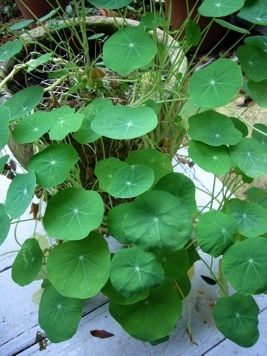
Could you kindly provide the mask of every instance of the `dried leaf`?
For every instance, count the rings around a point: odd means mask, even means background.
[[[91,330],[90,332],[92,336],[97,337],[102,339],[107,338],[114,336],[114,334],[104,330]]]
[[[211,285],[215,285],[217,282],[213,279],[209,277],[202,275],[201,274],[202,279],[208,284]]]

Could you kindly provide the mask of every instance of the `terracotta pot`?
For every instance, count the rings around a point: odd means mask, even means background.
[[[55,8],[59,7],[59,4],[63,9],[69,4],[70,0],[15,0],[16,3],[24,18],[27,19],[33,19],[40,18],[46,15]]]
[[[186,3],[188,3],[189,12],[194,8],[193,14],[191,16],[192,20],[197,14],[197,9],[201,4],[203,0],[165,0],[165,11],[167,16],[171,15],[170,16],[170,20],[171,30],[176,30],[180,28],[188,16],[188,13]],[[206,36],[200,49],[202,51],[206,51],[212,48],[218,41],[226,31],[224,28],[216,23],[213,23]],[[209,23],[211,18],[201,16],[199,22],[200,27],[202,31]],[[182,32],[181,37],[176,39],[180,40],[185,35]]]

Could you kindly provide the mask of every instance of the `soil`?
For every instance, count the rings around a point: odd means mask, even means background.
[[[267,124],[267,108],[261,108],[256,104],[250,101],[243,95],[241,95],[231,103],[230,107],[238,113],[242,115],[245,119],[252,127],[255,122],[260,123]],[[13,1],[8,0],[4,0],[0,2],[0,46],[6,42],[14,38],[10,32],[8,31],[8,27],[14,24],[23,20],[23,18]],[[254,186],[258,187],[262,189],[267,189],[267,176],[262,178],[256,179],[250,184],[244,184],[235,194],[238,198],[242,199],[246,198],[247,191],[249,187]],[[101,9],[97,9],[99,10],[99,15],[108,16],[108,14]],[[219,112],[229,115],[229,112],[226,112],[225,109],[220,109]],[[134,17],[134,13],[130,13],[130,17]],[[219,177],[219,179],[223,180],[223,177]],[[6,6],[9,6],[8,12]]]

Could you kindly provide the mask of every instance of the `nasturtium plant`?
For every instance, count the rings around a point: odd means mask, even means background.
[[[5,102],[4,107],[8,108],[10,112],[10,120],[14,120],[25,116],[29,114],[40,102],[43,96],[44,91],[42,87],[40,86],[30,86],[30,87],[23,89],[16,93]]]
[[[84,118],[84,115],[80,113],[75,113],[75,109],[71,108],[68,106],[62,106],[62,107],[54,109],[49,113],[52,117],[53,121],[53,125],[49,133],[49,136],[51,140],[61,140],[65,138],[69,133],[77,131],[81,126]]]
[[[237,16],[245,20],[255,24],[266,26],[267,24],[267,12],[266,1],[264,0],[247,0],[242,8],[238,13]]]
[[[10,118],[10,113],[9,109],[3,106],[0,106],[0,118],[1,116],[0,125],[0,149],[3,149],[5,145],[6,145],[8,140],[9,132],[8,126]]]
[[[129,27],[121,30],[112,35],[104,44],[103,49],[103,58],[106,66],[120,74],[125,75],[139,68],[141,68],[149,64],[156,54],[157,50],[157,46],[149,35],[144,30],[139,27]]]
[[[0,173],[2,173],[9,158],[9,155],[5,155],[1,157],[0,158]]]
[[[189,240],[192,228],[191,217],[186,205],[178,198],[167,192],[158,190],[154,190],[145,193],[135,199],[131,209],[124,220],[122,227],[127,233],[128,240],[142,249],[149,251],[160,249],[175,250],[181,249]]]
[[[45,148],[45,149],[34,155],[31,158],[28,165],[28,169],[33,171],[36,176],[37,183],[41,185],[42,187],[47,188],[63,183],[68,176],[71,169],[75,164],[78,161],[79,157],[75,149],[70,145],[62,143],[63,144],[52,144]]]
[[[252,296],[246,296],[236,293],[231,296],[221,298],[217,301],[213,311],[214,320],[217,327],[223,334],[226,337],[237,344],[242,347],[251,347],[256,343],[259,337],[258,322],[259,307]]]
[[[160,286],[151,289],[148,297],[134,304],[128,305],[120,305],[113,302],[110,302],[109,310],[114,319],[118,321],[126,332],[135,338],[144,341],[153,341],[164,337],[173,331],[176,324],[182,313],[182,304],[179,297],[171,283],[166,282]]]
[[[39,310],[38,320],[41,328],[45,331],[46,335],[52,342],[56,343],[64,341],[70,339],[76,332],[80,321],[82,316],[82,304],[80,300],[75,298],[70,298],[62,296],[50,283],[45,289],[42,295]]]
[[[6,198],[5,207],[7,213],[13,219],[17,218],[23,214],[29,206],[33,197],[36,183],[36,179],[35,174],[31,171],[23,174],[17,174],[12,181],[8,190]]]
[[[252,99],[259,105],[262,107],[266,108],[267,106],[267,99],[265,93],[266,95],[267,85],[267,80],[264,80],[260,82],[256,82],[248,79],[247,86],[244,87],[245,91],[249,96]]]
[[[7,237],[8,233],[9,233],[10,225],[10,219],[5,210],[5,206],[2,204],[0,204],[0,245],[4,242]]]
[[[216,147],[217,146],[211,146],[204,143],[192,140],[189,144],[189,152],[190,156],[193,160],[195,162],[203,169],[208,172],[218,175],[226,174],[231,168],[235,166],[235,164],[230,156],[228,147],[224,145]]]
[[[226,209],[226,214],[235,220],[237,224],[237,231],[241,234],[246,237],[251,238],[265,234],[267,231],[267,227],[266,210],[260,205],[256,203],[241,201],[243,200],[234,199],[227,204]]]
[[[197,241],[202,251],[207,253],[214,257],[218,257],[229,247],[234,244],[238,225],[234,218],[231,217],[220,211],[215,211],[211,210],[211,211],[205,213],[200,217],[197,225],[195,231]]]
[[[235,244],[228,248],[223,255],[222,264],[224,274],[235,290],[240,293],[246,295],[251,295],[263,293],[267,292],[267,277],[266,273],[267,263],[266,255],[267,251],[267,240],[263,237],[253,237]]]
[[[267,126],[261,123],[257,123],[253,125],[253,128],[256,129],[252,131],[252,137],[256,139],[258,141],[264,146],[267,148]]]
[[[90,232],[98,227],[101,223],[104,211],[104,205],[102,200],[98,193],[94,191],[90,191],[74,188],[68,188],[57,193],[49,199],[43,219],[44,228],[50,236],[52,236],[58,239],[67,240],[80,240],[86,237]]]
[[[241,139],[242,135],[240,131],[235,128],[233,123],[230,118],[222,114],[210,110],[199,114],[194,115],[189,118],[189,126],[188,133],[193,140],[202,142],[208,145],[215,146],[230,145],[234,145],[238,143]]]
[[[78,21],[67,21],[56,8],[38,21],[38,26],[45,26],[45,38],[49,33],[49,41],[44,46],[36,35],[29,43],[28,31],[17,40],[9,42],[0,47],[0,60],[7,61],[0,76],[0,147],[4,156],[0,156],[0,171],[10,180],[7,193],[0,203],[0,245],[4,242],[12,225],[26,221],[22,215],[28,210],[34,228],[25,241],[15,238],[20,246],[12,268],[12,279],[21,286],[43,278],[39,298],[39,324],[51,342],[62,342],[74,336],[81,320],[83,300],[93,298],[102,293],[110,299],[110,313],[130,336],[155,346],[167,341],[182,316],[182,302],[190,315],[191,302],[186,300],[191,288],[191,277],[198,278],[198,265],[204,262],[207,268],[202,280],[220,289],[213,315],[218,329],[229,339],[243,347],[251,347],[258,339],[258,308],[251,295],[267,292],[267,218],[267,191],[255,187],[248,189],[245,199],[237,199],[239,186],[267,174],[267,128],[264,122],[249,125],[244,118],[245,109],[237,112],[230,102],[238,98],[240,105],[243,93],[262,107],[267,107],[267,72],[266,59],[267,37],[248,33],[255,24],[266,25],[267,9],[265,0],[202,0],[187,9],[188,16],[172,37],[169,31],[170,16],[164,16],[163,8],[145,6],[138,9],[139,23],[123,18],[133,0],[88,0],[101,9],[118,9],[122,18],[94,18],[92,26],[87,18],[83,0],[80,7],[68,6],[65,11]],[[238,62],[228,58],[229,48],[222,53],[219,46],[225,34],[217,36],[213,52],[219,55],[215,58],[204,58],[197,53],[206,46],[205,37],[214,21],[226,33],[232,31],[245,41],[236,51]],[[212,187],[198,172],[202,169],[214,175],[224,175],[221,188],[214,176]],[[229,22],[230,14],[235,13],[246,21],[240,27]],[[55,29],[44,24],[53,15],[58,16]],[[36,234],[35,228],[40,222],[46,231],[41,237]],[[203,203],[196,200],[196,193],[207,194]],[[200,19],[203,15],[209,23],[204,29]],[[25,26],[24,22],[12,27],[15,32]],[[228,294],[228,282],[237,293]],[[193,56],[188,55],[191,46],[195,47]],[[211,263],[205,260],[206,252],[211,258]]]
[[[110,254],[107,243],[102,237],[101,235],[95,232],[91,232],[87,238],[77,241],[69,241],[63,244],[57,245],[49,255],[47,262],[47,274],[52,284],[57,291],[66,297],[78,298],[83,299],[89,298],[97,294],[106,283],[109,275],[108,272],[110,261]]]
[[[105,191],[108,191],[108,188],[116,173],[117,172],[123,168],[128,167],[127,163],[116,158],[110,157],[111,158],[104,159],[96,163],[95,170],[94,172],[96,176],[99,180],[99,188]]]
[[[74,136],[75,140],[81,144],[85,144],[88,143],[93,142],[100,138],[101,136],[91,129],[91,124],[95,117],[101,110],[110,108],[112,107],[112,103],[109,99],[99,98],[94,100],[88,105],[81,110],[80,113],[84,115],[84,118],[82,122],[81,126],[78,130],[74,132]]]
[[[157,117],[153,109],[146,106],[136,107],[124,106],[116,105],[111,108],[100,111],[93,120],[91,125],[92,129],[100,135],[110,138],[118,140],[128,139],[132,139],[146,134],[151,131],[156,127],[158,122]]]
[[[191,179],[188,178],[184,175],[180,173],[174,173],[174,172],[166,175],[160,179],[153,189],[160,190],[168,192],[172,194],[181,200],[185,204],[191,215],[194,215],[196,211],[195,187],[195,186]]]
[[[240,89],[243,81],[242,73],[238,65],[234,62],[228,59],[219,59],[205,68],[200,69],[193,74],[189,81],[190,92],[193,103],[200,106],[208,108],[216,108],[224,105],[231,101]]]
[[[12,266],[12,277],[13,281],[21,286],[24,286],[29,284],[35,279],[41,268],[43,259],[43,253],[36,238],[29,238],[23,243],[19,252],[15,259],[15,260]]]
[[[20,121],[15,127],[12,134],[16,141],[21,144],[34,142],[41,137],[51,129],[53,125],[54,121],[53,116],[46,112],[38,111],[33,114],[27,116]]]
[[[89,2],[94,5],[94,6],[99,7],[106,9],[119,9],[128,5],[133,1],[131,0],[90,0]]]
[[[121,243],[123,244],[127,244],[130,242],[129,241],[127,237],[127,230],[125,230],[123,226],[124,222],[131,210],[133,206],[133,202],[128,202],[130,203],[126,203],[118,205],[112,208],[109,212],[107,218],[107,224],[109,233],[114,237]]]
[[[9,41],[0,47],[0,61],[5,61],[11,58],[20,52],[23,46],[23,44],[21,40],[16,40],[12,41]]]
[[[201,15],[208,17],[223,17],[231,14],[239,10],[243,7],[244,3],[244,0],[237,0],[233,2],[232,0],[204,0],[204,1],[198,10]]]
[[[119,198],[130,198],[135,197],[147,191],[152,185],[154,181],[154,173],[153,169],[148,166],[144,165],[136,164],[138,165],[133,165],[124,167],[118,170],[114,175],[108,187],[108,192],[113,196]]]
[[[259,82],[267,79],[267,53],[263,51],[254,45],[243,45],[238,48],[236,53],[238,58],[247,77],[255,82]]]
[[[191,46],[197,46],[201,39],[201,30],[199,24],[196,23],[190,19],[189,20],[186,26],[186,40],[188,45]]]
[[[151,148],[146,148],[148,149],[143,149],[131,151],[125,161],[130,165],[134,165],[137,164],[146,165],[152,168],[154,172],[154,184],[161,178],[167,174],[173,171],[173,168],[168,156],[158,151]]]
[[[163,268],[157,260],[157,256],[153,253],[143,251],[137,247],[131,247],[131,248],[119,250],[114,255],[110,264],[110,281],[115,290],[124,296],[130,298],[137,296],[152,287],[155,287],[163,283],[165,278],[165,274]]]
[[[163,268],[165,273],[166,277],[170,279],[175,279],[180,278],[187,274],[188,271],[190,266],[188,254],[186,249],[182,247],[182,249],[175,251],[168,251],[160,250],[156,252],[157,256],[157,257]]]
[[[113,301],[118,304],[125,305],[135,304],[136,303],[147,298],[149,294],[149,289],[147,289],[143,292],[133,297],[126,297],[119,293],[113,286],[110,280],[110,278],[105,285],[101,290],[101,292],[109,298],[109,300]]]

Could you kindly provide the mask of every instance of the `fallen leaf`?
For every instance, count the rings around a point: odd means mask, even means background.
[[[104,330],[91,330],[90,332],[92,336],[100,338],[108,338],[114,336],[114,334]]]

